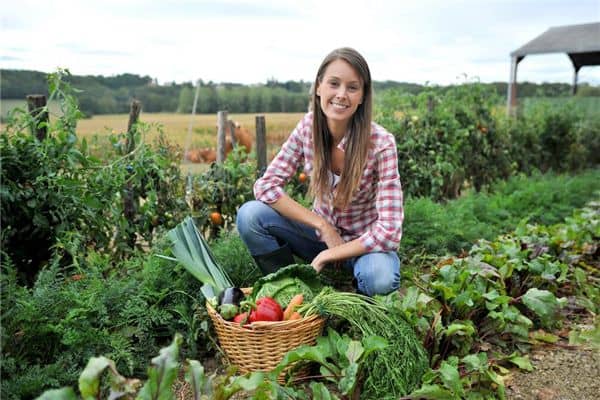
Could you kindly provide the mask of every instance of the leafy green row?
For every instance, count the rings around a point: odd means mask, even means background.
[[[597,315],[600,302],[600,272],[597,268],[598,257],[597,250],[600,237],[600,202],[591,202],[588,207],[578,210],[563,223],[549,226],[522,223],[512,233],[503,235],[492,241],[480,240],[465,257],[451,257],[439,260],[427,274],[415,274],[403,297],[390,300],[390,306],[400,308],[406,317],[420,332],[430,353],[431,365],[438,368],[425,379],[425,386],[416,393],[426,398],[439,398],[440,393],[452,394],[443,398],[464,398],[463,385],[470,389],[474,387],[490,389],[493,383],[498,396],[503,397],[502,379],[492,371],[501,359],[529,366],[526,361],[518,356],[518,352],[525,352],[537,341],[557,341],[554,335],[541,333],[533,334],[532,329],[539,328],[552,329],[561,322],[560,311],[569,298],[581,308]],[[483,352],[493,351],[494,356],[485,370]],[[464,375],[459,378],[458,367],[463,369]],[[473,376],[484,372],[484,376],[478,376],[473,383]],[[474,355],[482,358],[475,363]],[[469,398],[481,398],[472,394]]]
[[[441,259],[427,274],[416,276],[401,298],[397,293],[381,299],[392,315],[397,309],[420,332],[429,350],[432,368],[423,378],[423,385],[405,398],[448,399],[505,398],[503,378],[510,365],[532,371],[532,365],[524,354],[534,342],[557,340],[550,334],[531,332],[533,328],[556,326],[560,319],[559,312],[567,296],[573,297],[579,305],[597,314],[600,295],[600,272],[593,266],[597,261],[597,247],[600,236],[600,203],[591,203],[588,207],[578,210],[563,223],[550,226],[522,224],[513,232],[491,241],[482,240],[466,257]],[[369,352],[384,351],[390,340],[363,332],[364,336],[357,341],[330,329],[327,336],[320,338],[315,347],[305,346],[288,353],[278,368],[269,374],[255,373],[239,377],[231,375],[207,380],[199,363],[190,360],[187,378],[198,398],[208,391],[212,397],[225,399],[241,390],[250,392],[255,399],[280,398],[298,398],[333,399],[338,397],[323,383],[312,382],[309,387],[282,386],[277,383],[278,374],[292,363],[300,361],[312,361],[321,364],[320,376],[330,381],[339,393],[346,395],[356,393],[361,370],[369,372],[364,363]],[[162,390],[170,394],[178,363],[164,360],[165,354],[174,354],[172,350],[163,350],[153,363],[160,373],[151,369],[145,386],[137,393],[138,399],[158,398]],[[99,370],[109,368],[115,381],[114,364],[101,358],[91,362],[80,378],[80,389],[82,396],[90,390],[91,395],[98,397]],[[44,394],[74,396],[72,389]],[[117,377],[116,382],[130,385],[130,381]],[[182,341],[177,336],[172,346]]]

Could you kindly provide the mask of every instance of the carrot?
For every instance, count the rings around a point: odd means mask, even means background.
[[[291,315],[289,319],[290,320],[294,320],[301,319],[302,317],[300,313],[296,311],[294,311]]]
[[[297,308],[302,304],[303,300],[303,294],[296,294],[290,301],[284,312],[283,316],[283,320],[289,320],[296,309]]]

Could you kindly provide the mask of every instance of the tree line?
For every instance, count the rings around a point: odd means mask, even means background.
[[[113,76],[70,75],[64,79],[80,91],[76,96],[83,112],[88,116],[99,114],[127,113],[131,100],[135,98],[141,101],[146,112],[172,112],[187,113],[191,112],[196,89],[192,82],[159,84],[152,77],[126,73]],[[307,109],[311,82],[303,81],[291,81],[281,82],[271,79],[264,83],[248,85],[233,83],[200,82],[199,100],[196,111],[200,113],[213,113],[219,110],[227,110],[234,113],[280,112],[301,112]],[[47,94],[47,73],[37,71],[1,69],[0,74],[0,99],[24,99],[27,94]],[[518,97],[549,97],[570,96],[572,85],[564,83],[543,83],[519,82]],[[431,86],[405,82],[389,81],[374,81],[375,94],[392,88],[412,94],[417,94],[424,90],[431,89]],[[578,96],[600,96],[600,86],[592,86],[584,83],[579,86]],[[483,84],[492,87],[501,98],[506,96],[507,82],[495,82]],[[452,86],[435,86],[443,92]]]

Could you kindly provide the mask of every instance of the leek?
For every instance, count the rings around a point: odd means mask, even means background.
[[[187,217],[184,221],[168,232],[167,236],[170,240],[172,245],[171,250],[177,261],[189,272],[197,279],[204,284],[201,289],[202,293],[206,299],[210,299],[214,297],[226,288],[234,287],[228,275],[216,261],[208,245],[193,221],[192,217]]]

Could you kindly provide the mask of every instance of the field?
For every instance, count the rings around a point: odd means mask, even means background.
[[[192,118],[191,114],[168,113],[145,113],[140,113],[140,121],[153,125],[148,139],[152,140],[158,133],[158,127],[162,129],[172,143],[179,145],[183,148],[214,147],[216,143],[217,121],[217,114],[197,114]],[[264,115],[267,129],[268,143],[280,145],[297,124],[303,113],[268,113],[266,114],[231,114],[228,118],[238,122],[255,136],[255,116]],[[110,114],[106,115],[97,115],[78,121],[77,132],[81,140],[85,137],[88,141],[96,137],[101,142],[112,133],[120,133],[126,131],[128,120],[128,114]],[[5,117],[9,111],[17,107],[25,107],[25,102],[17,99],[5,99],[0,102],[0,116]],[[57,103],[50,102],[50,118],[61,114]],[[5,124],[1,124],[0,128],[3,128]]]
[[[170,141],[184,148],[212,147],[216,146],[217,124],[217,114],[204,114],[192,116],[187,114],[165,113],[141,113],[140,121],[150,124],[155,128],[160,126]],[[101,115],[79,121],[77,131],[81,138],[86,138],[90,139],[94,136],[105,137],[112,132],[118,133],[127,130],[128,115],[124,114],[115,115]],[[280,144],[291,132],[303,114],[299,113],[264,113],[269,143]],[[255,114],[233,114],[228,117],[239,123],[255,137]],[[147,139],[151,139],[158,133],[158,129],[151,129],[151,136]]]
[[[0,102],[0,117],[5,118],[9,112],[15,108],[20,107],[25,109],[27,108],[26,101],[19,99],[2,99]],[[52,101],[50,104],[50,111],[55,114],[59,112],[60,110],[58,102]]]
[[[197,114],[193,116],[187,114],[169,113],[147,113],[141,112],[139,121],[152,125],[151,134],[147,139],[152,139],[159,132],[156,128],[160,127],[168,137],[171,142],[185,148],[189,139],[190,148],[212,146],[216,145],[217,119],[217,114]],[[266,114],[231,114],[228,118],[238,122],[255,136],[255,119],[257,115],[264,115],[266,124],[268,139],[269,143],[281,143],[289,134],[293,130],[303,113],[268,113]],[[106,115],[97,115],[87,119],[78,120],[77,132],[81,139],[85,138],[89,140],[98,135],[100,139],[108,137],[110,133],[120,133],[126,131],[128,120],[128,114],[110,114]],[[14,104],[18,100],[2,100],[3,114],[5,108],[14,108]],[[58,108],[51,107],[51,117],[58,114]]]
[[[189,114],[167,113],[147,113],[141,112],[139,121],[149,124],[150,128],[144,139],[148,142],[152,142],[158,135],[160,131],[164,132],[170,143],[178,145],[184,150],[188,149],[210,147],[215,148],[217,140],[217,114],[197,114],[193,117]],[[129,114],[111,114],[107,115],[97,115],[87,119],[79,120],[77,126],[79,140],[86,139],[92,150],[96,154],[102,154],[109,145],[108,137],[112,134],[124,133],[127,128]],[[268,159],[272,158],[282,143],[289,135],[304,113],[269,113],[264,114],[267,132],[267,147]],[[230,114],[229,118],[239,123],[249,131],[253,138],[256,134],[255,119],[258,114]],[[200,165],[193,165],[182,160],[182,168],[186,171],[201,172],[207,167]],[[20,106],[19,100],[2,100],[3,115],[5,108]],[[58,114],[58,107],[51,107],[51,119]],[[3,123],[0,128],[4,127]]]

